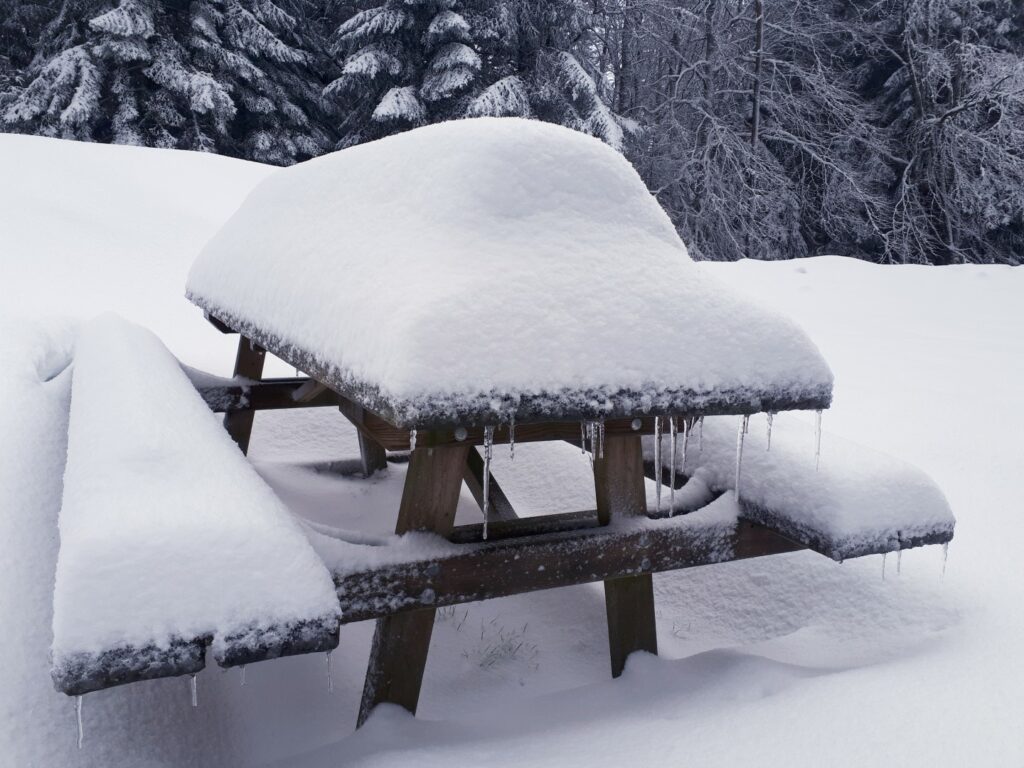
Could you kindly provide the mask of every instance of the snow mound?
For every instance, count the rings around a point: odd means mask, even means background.
[[[194,262],[187,284],[188,298],[270,349],[402,426],[498,421],[514,414],[517,421],[626,415],[638,412],[744,412],[828,406],[833,375],[814,345],[794,323],[735,294],[692,262],[669,220],[628,162],[600,141],[554,125],[515,118],[481,118],[433,125],[278,170],[260,184]]]
[[[68,443],[54,600],[53,677],[60,691],[81,693],[122,682],[196,671],[203,667],[204,643],[212,638],[215,658],[226,665],[312,650],[324,650],[337,643],[338,603],[331,578],[285,507],[249,465],[203,402],[173,356],[153,334],[109,313],[91,322],[76,340]]]
[[[774,416],[769,451],[767,429],[752,424],[744,437],[739,486],[743,517],[765,525],[836,560],[900,550],[909,547],[949,542],[953,536],[955,519],[943,493],[925,473],[905,462],[831,434],[823,434],[820,463],[815,464],[816,431],[813,426],[787,415]],[[693,436],[685,460],[685,473],[695,485],[717,491],[735,490],[738,427],[736,418],[712,417],[704,419],[702,450]],[[668,449],[663,451],[663,462],[669,466]],[[653,446],[649,440],[646,451],[653,455]],[[681,450],[677,452],[677,462],[682,465]]]

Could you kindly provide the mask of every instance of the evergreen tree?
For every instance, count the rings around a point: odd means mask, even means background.
[[[33,2],[0,2],[0,110],[2,110],[5,94],[13,92],[21,75],[30,64],[34,56],[39,37],[45,24],[51,20],[56,13],[55,2],[51,0],[37,0]]]
[[[200,0],[190,3],[161,3],[154,0],[123,0],[115,7],[89,0],[67,0],[41,43],[40,53],[29,70],[28,84],[9,101],[1,118],[8,127],[21,131],[68,138],[221,152],[279,165],[319,154],[330,145],[331,137],[319,118],[317,67],[324,64],[306,49],[295,17],[270,0]]]
[[[324,90],[324,98],[339,118],[343,146],[442,120],[479,116],[511,116],[534,117],[559,123],[596,135],[618,148],[622,145],[622,131],[593,78],[570,49],[567,38],[578,38],[580,10],[574,2],[499,2],[495,0],[390,0],[358,12],[339,26],[333,38],[342,74]]]

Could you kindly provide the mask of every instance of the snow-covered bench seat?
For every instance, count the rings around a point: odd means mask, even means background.
[[[204,666],[205,646],[211,642],[215,659],[225,667],[295,653],[328,650],[336,645],[340,610],[330,575],[287,510],[246,461],[191,384],[175,358],[152,333],[110,314],[90,322],[76,341],[67,460],[59,525],[61,538],[54,597],[53,679],[58,690],[75,695],[131,681],[196,672]]]
[[[536,121],[485,118],[442,123],[337,152],[274,173],[259,185],[197,258],[187,281],[187,296],[213,317],[370,411],[403,428],[626,417],[638,414],[741,413],[829,407],[833,376],[813,343],[793,322],[732,292],[690,259],[671,222],[627,160],[600,141],[568,129]]]
[[[752,419],[743,440],[739,478],[739,498],[742,518],[764,525],[811,549],[836,560],[890,552],[923,545],[948,543],[954,536],[955,519],[943,493],[925,473],[905,462],[831,434],[823,434],[820,460],[816,458],[817,435],[814,425],[787,414],[775,415],[769,442],[765,419]],[[684,469],[682,451],[677,451],[677,468],[689,478],[687,492],[678,494],[679,500],[700,499],[702,489],[710,493],[735,491],[736,483],[738,418],[710,416],[703,421],[701,442],[694,436],[689,440]],[[653,441],[648,441],[644,453],[653,459]],[[664,465],[670,466],[669,450],[662,451]]]

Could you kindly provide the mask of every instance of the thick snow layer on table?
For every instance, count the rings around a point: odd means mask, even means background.
[[[173,644],[211,636],[219,659],[234,645],[252,643],[273,644],[283,631],[307,624],[336,624],[338,606],[331,579],[285,507],[253,470],[193,388],[176,360],[153,334],[110,313],[91,322],[78,336],[75,351],[67,461],[59,529],[61,542],[54,595],[53,646],[55,675],[58,679],[90,657],[115,649],[167,649]]]
[[[931,478],[908,463],[829,433],[823,433],[820,460],[816,461],[816,427],[790,414],[777,414],[772,421],[770,451],[766,417],[751,418],[744,436],[739,478],[739,493],[745,517],[765,524],[836,559],[889,552],[924,543],[935,543],[951,539],[956,520],[944,495]],[[704,419],[702,447],[694,434],[685,457],[685,473],[696,483],[716,491],[735,491],[739,417],[709,417]],[[662,453],[664,466],[671,466],[666,439]],[[647,439],[646,452],[653,456],[653,440]],[[682,469],[682,449],[677,452],[677,468]]]
[[[751,411],[830,401],[832,374],[816,348],[793,322],[736,294],[692,262],[668,218],[628,162],[602,142],[556,125],[513,118],[480,118],[425,127],[280,170],[261,182],[196,260],[187,283],[187,295],[199,305],[403,424],[474,419],[497,421],[516,411],[520,421],[555,415],[604,415],[651,411]]]

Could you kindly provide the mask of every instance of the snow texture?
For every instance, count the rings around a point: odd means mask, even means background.
[[[895,551],[924,544],[940,544],[951,540],[956,522],[947,500],[936,484],[922,471],[898,459],[827,433],[822,438],[821,466],[815,468],[815,428],[787,413],[773,418],[771,449],[767,449],[767,424],[752,421],[744,439],[740,501],[744,517],[774,529],[836,560]],[[694,482],[718,492],[735,490],[737,430],[735,417],[709,417],[704,420],[703,450],[690,449],[684,469],[680,455],[678,469],[685,472]],[[663,453],[663,463],[668,466],[667,451]],[[653,447],[648,443],[647,452],[653,455]]]
[[[323,654],[302,655],[247,668],[247,684],[215,667],[198,674],[199,710],[191,708],[188,680],[173,677],[84,696],[84,747],[78,751],[74,703],[52,689],[49,673],[53,584],[69,389],[71,334],[41,334],[52,314],[88,318],[111,308],[151,328],[186,364],[229,377],[237,337],[216,333],[173,287],[184,282],[193,255],[270,169],[214,155],[0,135],[0,160],[11,181],[0,188],[7,216],[0,230],[0,437],[0,540],[4,569],[0,584],[0,765],[93,768],[278,766],[304,768],[487,765],[491,768],[663,765],[727,768],[768,762],[801,768],[866,766],[884,761],[905,766],[1024,766],[1024,740],[1015,737],[1024,708],[1023,583],[1019,574],[1024,476],[1019,472],[1024,412],[1015,406],[1024,372],[1024,341],[1019,322],[1024,270],[997,266],[884,266],[836,257],[698,265],[739,291],[747,291],[800,320],[837,373],[835,404],[824,416],[828,430],[912,461],[938,480],[959,518],[944,577],[941,546],[904,551],[899,575],[892,555],[883,581],[881,556],[835,562],[808,551],[655,575],[659,657],[635,656],[620,679],[608,680],[605,603],[601,585],[585,585],[475,603],[438,615],[417,718],[382,707],[359,732],[354,729],[374,622],[348,624],[332,657],[334,694],[329,694]],[[290,511],[334,527],[386,536],[392,531],[406,466],[395,464],[367,481],[329,471],[334,465],[359,461],[355,430],[334,408],[269,411],[257,415],[250,457]],[[593,508],[590,461],[568,444],[517,443],[515,463],[496,447],[495,476],[521,515]],[[475,662],[499,629],[514,631],[536,658],[511,655],[484,669]],[[456,523],[478,523],[480,509],[463,493]],[[832,463],[834,437],[824,435],[821,472]],[[572,472],[548,453],[556,447],[573,459]],[[268,355],[269,376],[294,373]],[[766,429],[763,417],[752,418],[749,439]],[[813,464],[813,438],[800,455]],[[367,487],[388,489],[368,500]]]
[[[216,659],[226,665],[331,647],[337,642],[338,605],[331,578],[282,503],[252,469],[203,402],[173,356],[151,333],[110,313],[95,319],[82,331],[76,342],[69,430],[54,603],[53,676],[58,688],[73,694],[132,680],[195,671],[203,667],[203,641],[212,636]]]
[[[692,262],[670,222],[628,162],[604,143],[565,128],[516,118],[479,118],[431,126],[342,151],[273,174],[255,190],[197,258],[188,279],[187,294],[192,301],[402,426],[500,421],[514,413],[516,421],[674,412],[747,412],[828,406],[833,376],[815,346],[793,322],[735,294]]]

